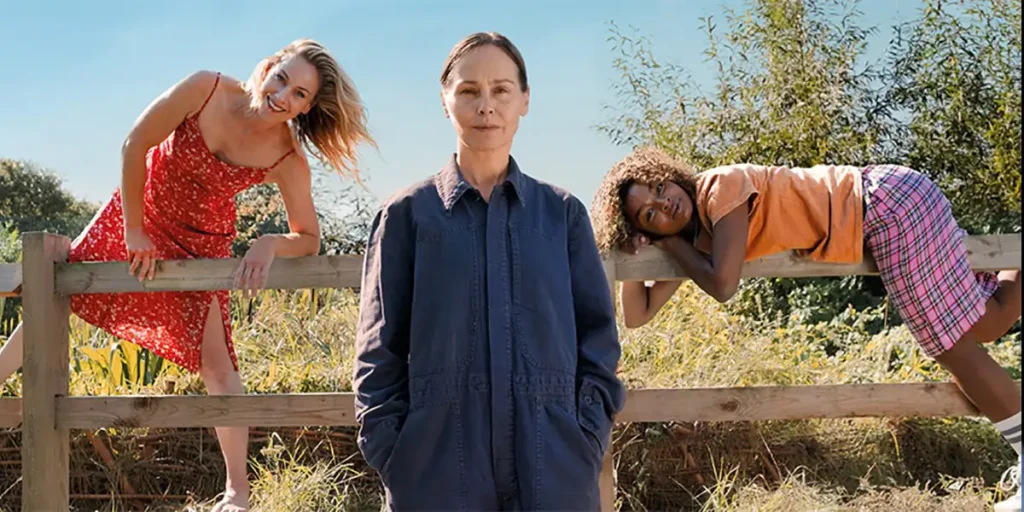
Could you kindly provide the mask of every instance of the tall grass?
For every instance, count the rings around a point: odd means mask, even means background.
[[[615,430],[621,510],[748,510],[974,510],[1000,497],[994,486],[1013,453],[986,422],[970,418],[900,421],[882,419],[699,424],[636,424],[621,426]],[[734,386],[937,381],[951,378],[942,368],[923,356],[903,326],[872,335],[865,326],[873,312],[849,312],[830,322],[813,325],[760,324],[732,314],[686,283],[652,323],[632,331],[620,327],[623,350],[620,374],[630,387]],[[250,393],[350,392],[358,296],[350,290],[291,291],[267,291],[251,303],[232,298],[234,339],[245,386]],[[270,435],[251,450],[255,510],[371,510],[379,507],[381,487],[356,451],[351,429],[321,429],[310,432],[334,443],[302,444],[297,436]],[[200,378],[74,318],[71,327],[71,393],[76,395],[170,393],[205,393]],[[195,501],[151,505],[153,510],[204,510],[223,482],[222,467],[210,431],[191,429],[203,442],[185,449],[178,445],[161,448],[163,461],[194,464],[196,453],[200,454],[202,479],[176,482],[195,494]],[[135,462],[109,477],[108,488],[88,491],[117,493],[120,473],[137,479],[150,472],[144,449],[131,448],[133,440],[153,436],[155,431],[106,430],[117,457]],[[1016,334],[986,347],[1011,373],[1020,376],[1020,335]],[[20,383],[14,378],[9,385],[20,394]],[[108,507],[125,506],[114,498]]]

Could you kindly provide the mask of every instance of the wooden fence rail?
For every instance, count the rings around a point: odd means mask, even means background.
[[[24,234],[23,265],[0,265],[0,297],[22,295],[24,302],[25,342],[23,398],[0,399],[0,427],[23,426],[23,510],[67,510],[69,502],[68,469],[70,430],[109,427],[313,426],[355,425],[352,393],[215,396],[134,396],[68,397],[69,294],[233,289],[230,277],[240,260],[189,260],[160,262],[156,279],[142,283],[127,274],[127,263],[65,263],[69,239],[45,233]],[[869,417],[934,417],[976,415],[976,410],[951,382],[922,384],[867,384],[819,386],[779,386],[691,389],[641,389],[629,391],[624,411],[616,418],[617,422],[714,421],[743,421]],[[358,256],[323,256],[274,261],[267,288],[279,289],[359,287],[362,258]],[[878,270],[870,259],[859,265],[816,264],[785,254],[745,264],[743,277],[801,277],[875,274]],[[617,281],[686,278],[682,271],[660,251],[650,248],[634,256],[616,254],[605,260],[605,275],[613,292]],[[979,271],[1021,268],[1021,236],[1017,234],[966,238],[972,266]],[[601,475],[602,509],[613,510],[615,494],[613,455],[610,449]]]

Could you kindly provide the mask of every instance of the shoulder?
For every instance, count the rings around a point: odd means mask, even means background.
[[[542,215],[564,218],[567,225],[570,229],[574,227],[582,220],[589,220],[588,210],[583,202],[576,196],[564,188],[532,177],[524,174],[524,183],[530,190],[531,199],[536,203],[536,207]]]
[[[706,228],[710,229],[714,226],[726,215],[733,211],[738,206],[759,194],[758,183],[764,184],[769,168],[763,166],[751,164],[734,164],[709,169],[699,174],[696,181],[696,195],[695,200],[698,213]]]
[[[764,166],[746,163],[738,163],[719,166],[707,169],[697,174],[696,178],[698,183],[724,179],[747,179],[752,175],[764,169]]]
[[[218,82],[225,79],[217,72],[209,70],[200,70],[186,76],[181,79],[165,92],[164,96],[181,105],[187,105],[188,115],[190,116],[198,112],[215,91],[215,87],[219,87]]]
[[[179,91],[196,97],[203,101],[214,91],[214,87],[225,80],[222,74],[215,71],[209,70],[199,70],[181,79],[175,87]]]
[[[435,175],[432,175],[405,186],[393,192],[381,202],[378,209],[380,214],[390,215],[401,214],[407,214],[420,204],[433,198],[438,197]]]
[[[432,217],[424,213],[442,209],[433,176],[418,181],[394,191],[379,203],[373,216],[371,228],[371,238],[382,240],[385,245],[392,247],[407,247],[416,237],[421,219]]]
[[[720,166],[708,169],[700,173],[696,177],[697,196],[705,196],[733,192],[741,192],[748,188],[754,187],[754,182],[768,170],[765,166],[744,163]]]
[[[579,199],[566,189],[558,185],[538,179],[524,173],[524,183],[527,188],[531,189],[531,194],[543,203],[555,205],[559,205],[566,208],[574,208],[584,205]]]
[[[245,86],[245,82],[225,73],[214,70],[197,70],[180,81],[208,94],[213,92],[215,85],[217,90],[224,88],[233,91],[244,91]]]
[[[301,146],[295,146],[291,152],[285,155],[275,168],[271,169],[267,177],[267,181],[276,183],[280,186],[294,186],[301,185],[306,188],[312,187],[312,170],[306,153]]]

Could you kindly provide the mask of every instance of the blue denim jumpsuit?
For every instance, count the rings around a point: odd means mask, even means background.
[[[625,389],[615,374],[621,353],[612,301],[586,208],[575,196],[523,174],[511,157],[506,180],[494,188],[489,202],[464,180],[453,157],[437,175],[391,196],[374,217],[364,263],[354,376],[359,449],[384,482],[389,510],[598,510],[598,476],[615,416],[623,406]]]

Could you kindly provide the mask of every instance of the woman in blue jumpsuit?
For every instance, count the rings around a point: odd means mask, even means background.
[[[458,43],[449,54],[441,76],[443,106],[457,133],[457,151],[438,173],[389,197],[375,216],[364,262],[354,379],[360,451],[383,479],[389,510],[598,510],[598,477],[615,415],[623,408],[625,390],[616,373],[620,352],[613,304],[586,209],[574,195],[525,175],[510,154],[514,134],[530,103],[524,61],[513,44],[498,33],[474,33]]]

